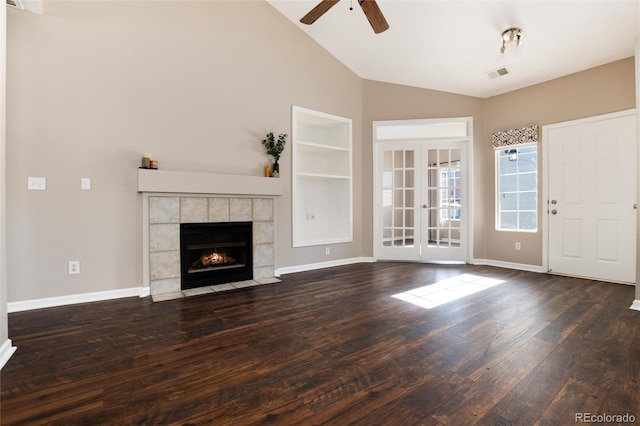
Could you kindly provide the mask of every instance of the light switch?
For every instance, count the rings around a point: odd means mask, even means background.
[[[81,178],[81,189],[84,190],[90,190],[91,188],[91,179],[89,178]]]
[[[40,190],[44,191],[46,188],[46,179],[43,177],[28,177],[28,189],[31,190]]]

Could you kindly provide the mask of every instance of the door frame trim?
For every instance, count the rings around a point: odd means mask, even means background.
[[[549,273],[549,213],[548,209],[549,197],[549,163],[548,134],[550,130],[607,120],[629,116],[636,116],[636,108],[626,110],[562,122],[542,126],[542,141],[541,145],[542,149],[542,184],[541,211],[542,216],[541,220],[542,228],[542,269],[545,273]]]
[[[464,122],[467,126],[467,137],[456,136],[449,139],[459,141],[466,140],[467,156],[467,165],[466,176],[464,177],[467,190],[467,211],[468,217],[467,224],[467,245],[464,261],[468,264],[472,264],[474,259],[474,186],[474,129],[472,116],[465,117],[456,117],[428,119],[384,120],[372,121],[372,136],[373,154],[372,158],[373,174],[371,182],[373,195],[372,199],[373,229],[372,253],[375,260],[379,260],[377,253],[376,243],[377,239],[376,236],[379,231],[376,227],[378,220],[379,213],[376,209],[378,198],[376,191],[376,176],[379,166],[377,162],[377,152],[376,145],[380,142],[389,142],[389,140],[378,140],[376,137],[376,130],[377,126],[402,125],[410,126],[415,125],[427,124],[456,123]],[[445,141],[449,138],[440,136],[440,137],[413,139],[409,138],[401,140],[407,142],[420,140]]]

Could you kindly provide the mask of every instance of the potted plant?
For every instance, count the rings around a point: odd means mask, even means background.
[[[283,152],[286,142],[287,134],[279,134],[276,142],[273,132],[269,132],[266,136],[262,143],[266,150],[266,153],[274,158],[274,162],[272,172],[274,177],[279,176],[279,166],[278,162],[282,152]]]

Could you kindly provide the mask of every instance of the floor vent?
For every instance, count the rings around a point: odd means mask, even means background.
[[[494,79],[508,74],[509,72],[506,67],[503,67],[487,72],[487,75],[492,79]]]

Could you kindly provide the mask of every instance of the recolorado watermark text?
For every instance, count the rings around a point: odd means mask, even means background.
[[[635,423],[637,417],[633,414],[628,413],[622,414],[609,414],[605,413],[601,414],[583,413],[575,413],[575,422],[578,423]]]

